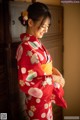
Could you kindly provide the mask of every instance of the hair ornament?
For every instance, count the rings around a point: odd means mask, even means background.
[[[28,12],[27,11],[23,11],[22,13],[21,11],[21,15],[23,19],[23,24],[25,24],[25,23],[28,19]]]

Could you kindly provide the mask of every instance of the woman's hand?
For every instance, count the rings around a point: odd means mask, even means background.
[[[63,77],[58,75],[53,75],[53,79],[55,83],[56,82],[59,83],[63,88],[65,84],[65,81]]]
[[[62,75],[57,68],[53,67],[52,72],[54,75],[57,75],[62,77]]]
[[[65,84],[65,81],[61,73],[54,67],[53,68],[53,72],[52,70],[53,74],[53,78],[54,82],[55,82],[59,83],[63,88]]]

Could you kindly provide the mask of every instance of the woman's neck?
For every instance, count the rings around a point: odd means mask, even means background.
[[[26,33],[31,34],[29,35],[34,35],[34,34],[31,29],[28,28],[26,31]]]

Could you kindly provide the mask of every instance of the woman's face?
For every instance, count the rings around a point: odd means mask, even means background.
[[[40,18],[40,20],[36,22],[31,21],[33,22],[31,27],[30,25],[29,28],[31,33],[29,33],[37,37],[38,38],[42,38],[44,34],[48,32],[48,28],[50,24],[50,19],[48,18],[45,19],[42,25],[41,24],[43,18]]]

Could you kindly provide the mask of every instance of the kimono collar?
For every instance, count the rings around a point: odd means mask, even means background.
[[[22,33],[20,36],[21,40],[24,41],[28,41],[28,40],[32,42],[37,41],[39,43],[41,42],[33,35],[26,33]]]

